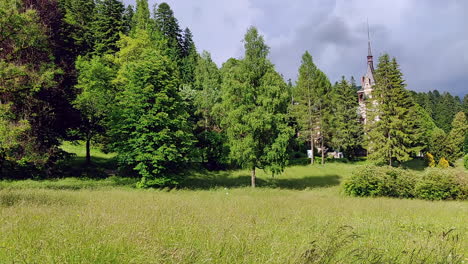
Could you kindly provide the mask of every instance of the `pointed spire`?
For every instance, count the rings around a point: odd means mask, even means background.
[[[369,27],[368,18],[367,20],[367,25],[368,41],[368,56],[371,57],[372,55],[371,50],[370,35]]]

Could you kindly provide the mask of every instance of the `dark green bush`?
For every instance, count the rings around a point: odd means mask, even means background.
[[[466,173],[460,172],[450,169],[427,169],[415,186],[415,197],[423,199],[432,200],[461,199],[466,199],[467,195],[467,177]]]
[[[416,176],[409,171],[401,169],[385,166],[386,167],[370,166],[366,166],[354,172],[349,180],[344,183],[345,192],[350,195],[357,196],[378,196],[401,197],[413,197],[414,180]]]

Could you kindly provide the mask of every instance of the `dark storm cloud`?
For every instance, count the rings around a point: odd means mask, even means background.
[[[461,95],[468,93],[468,15],[468,0],[384,0],[378,1],[356,0],[300,0],[290,1],[268,0],[239,0],[235,1],[205,0],[190,1],[168,0],[182,27],[189,26],[193,33],[199,51],[206,50],[210,51],[215,61],[220,65],[229,58],[242,56],[243,50],[241,41],[246,30],[251,25],[257,26],[271,48],[270,58],[280,72],[287,78],[296,79],[301,57],[306,49],[311,53],[315,62],[329,77],[332,82],[338,80],[341,75],[352,76],[359,80],[366,68],[367,42],[367,33],[366,20],[369,20],[373,54],[376,62],[378,56],[385,52],[398,59],[409,89],[420,91],[435,89]]]

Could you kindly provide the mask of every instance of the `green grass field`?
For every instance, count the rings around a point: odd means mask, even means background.
[[[133,188],[135,180],[114,177],[98,180],[67,179],[42,181],[0,182],[0,263],[377,263],[468,263],[468,203],[461,201],[432,202],[428,201],[382,198],[357,198],[344,196],[340,184],[359,164],[330,163],[323,166],[296,165],[288,168],[285,173],[274,178],[259,172],[259,188],[253,189],[247,186],[250,181],[247,170],[212,173],[190,173],[180,189],[142,190]]]

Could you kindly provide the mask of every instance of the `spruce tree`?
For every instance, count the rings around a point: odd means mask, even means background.
[[[132,29],[130,33],[132,35],[134,35],[136,31],[143,30],[150,30],[152,25],[151,26],[152,23],[150,19],[150,13],[148,4],[148,0],[136,0],[136,9],[134,14],[132,18]]]
[[[432,132],[430,137],[429,146],[429,151],[427,152],[431,153],[436,161],[440,160],[442,158],[447,158],[447,157],[450,153],[450,148],[448,142],[449,142],[446,134],[444,130],[439,128],[435,128]]]
[[[124,24],[123,15],[125,10],[123,3],[119,0],[100,0],[96,2],[95,18],[92,26],[92,30],[94,34],[94,53],[96,54],[115,53],[117,50],[117,46],[116,44],[120,37],[119,34],[124,31]]]
[[[134,28],[133,17],[135,12],[133,7],[132,5],[128,5],[125,9],[125,10],[123,14],[123,33],[127,35],[131,32],[132,28]]]
[[[180,81],[177,69],[171,59],[164,55],[164,51],[160,50],[161,45],[152,40],[148,30],[137,30],[134,37],[124,37],[120,42],[121,49],[116,53],[116,62],[119,67],[118,75],[114,82],[118,85],[120,91],[117,95],[116,103],[113,108],[110,129],[114,150],[118,152],[120,164],[134,169],[141,177],[138,187],[147,187],[179,184],[176,176],[171,176],[187,159],[193,143],[193,137],[186,110],[178,92]]]
[[[450,147],[451,152],[449,156],[447,157],[452,163],[463,156],[463,145],[465,138],[468,133],[468,123],[464,112],[458,112],[455,116],[451,125],[452,129],[448,135],[448,143]]]
[[[95,40],[93,34],[92,25],[95,15],[95,2],[92,0],[64,0],[65,15],[64,20],[69,27],[68,31],[74,43],[74,51],[73,51],[75,55],[85,55],[92,51],[94,46]]]
[[[332,144],[335,150],[343,151],[345,157],[352,158],[356,155],[356,150],[361,146],[363,131],[359,118],[358,111],[358,103],[356,95],[356,90],[352,84],[347,82],[344,76],[343,76],[340,82],[335,85],[332,95],[333,114],[332,119]]]
[[[375,74],[376,82],[372,97],[367,107],[370,110],[367,125],[367,134],[369,158],[377,163],[385,163],[392,165],[395,161],[400,163],[410,159],[410,154],[414,151],[413,146],[416,136],[415,124],[411,117],[411,110],[414,106],[412,99],[406,89],[403,77],[395,58],[391,60],[388,54],[384,54],[379,59],[378,67]]]
[[[251,185],[255,188],[256,168],[262,168],[270,171],[274,174],[282,172],[286,164],[288,156],[286,151],[289,140],[292,135],[292,129],[287,126],[287,108],[289,100],[286,85],[280,75],[275,71],[274,67],[267,58],[269,47],[265,44],[262,36],[258,32],[256,28],[252,27],[247,31],[244,41],[245,54],[243,59],[239,61],[231,60],[227,62],[231,65],[225,69],[223,79],[223,91],[221,108],[223,113],[222,124],[227,133],[231,159],[241,166],[251,169]]]
[[[186,84],[192,84],[195,80],[195,69],[197,65],[197,61],[199,57],[198,53],[197,53],[195,44],[193,40],[193,36],[189,28],[186,28],[183,35],[181,48],[182,48],[181,74],[182,83]]]
[[[182,40],[183,42],[182,33],[177,20],[174,15],[173,11],[167,3],[163,2],[157,6],[157,8],[154,14],[154,19],[156,28],[162,35],[167,41],[168,48],[170,49],[170,55],[173,60],[178,61],[183,57]]]

